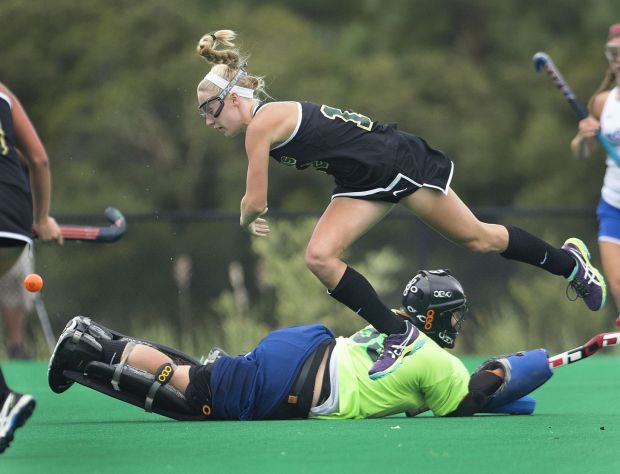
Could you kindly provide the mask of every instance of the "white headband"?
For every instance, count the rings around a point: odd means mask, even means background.
[[[210,71],[204,78],[211,82],[215,85],[224,90],[230,83],[220,76]],[[252,99],[254,98],[254,90],[252,89],[234,85],[230,91],[238,94],[239,96]]]

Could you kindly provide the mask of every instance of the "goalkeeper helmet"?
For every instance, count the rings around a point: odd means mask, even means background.
[[[438,270],[420,270],[408,283],[403,292],[403,306],[407,317],[422,331],[442,347],[453,348],[464,318],[468,310],[467,298],[461,285],[451,274],[449,270],[440,269]]]

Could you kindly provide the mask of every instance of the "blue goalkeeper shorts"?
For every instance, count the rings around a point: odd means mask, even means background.
[[[315,351],[321,342],[336,337],[327,327],[319,324],[290,327],[274,331],[261,340],[255,349],[247,354],[233,357],[225,356],[215,361],[210,382],[211,387],[214,419],[231,419],[248,420],[268,418],[281,403],[289,392],[306,358]]]
[[[601,198],[598,205],[596,212],[599,223],[598,239],[600,243],[602,241],[620,244],[620,209],[611,205]]]

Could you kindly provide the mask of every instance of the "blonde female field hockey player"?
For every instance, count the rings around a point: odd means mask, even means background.
[[[382,355],[368,371],[370,378],[377,379],[390,374],[414,346],[414,326],[395,316],[381,300],[367,279],[341,259],[343,252],[399,204],[448,239],[475,252],[496,252],[505,258],[528,263],[565,278],[591,310],[597,311],[604,304],[606,293],[604,278],[590,263],[588,250],[581,240],[569,237],[561,248],[555,247],[517,227],[480,222],[450,187],[455,166],[445,154],[431,146],[421,137],[398,130],[397,125],[380,123],[363,114],[327,105],[294,100],[262,102],[265,93],[263,79],[247,72],[245,63],[234,45],[235,33],[230,30],[218,30],[203,36],[198,43],[197,52],[213,66],[196,88],[199,109],[208,127],[229,137],[243,133],[248,163],[245,194],[240,204],[240,226],[252,235],[262,237],[270,233],[267,220],[268,172],[270,158],[281,164],[300,170],[308,169],[332,175],[336,185],[329,204],[318,221],[306,250],[305,259],[308,268],[323,284],[331,296],[358,314],[381,332],[388,335]]]

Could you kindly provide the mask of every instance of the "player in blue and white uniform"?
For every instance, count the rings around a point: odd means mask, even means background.
[[[262,79],[247,74],[237,51],[232,49],[235,33],[229,30],[220,30],[203,36],[198,45],[199,54],[214,65],[197,87],[197,96],[200,110],[208,126],[228,136],[244,133],[248,164],[245,194],[241,200],[240,225],[254,236],[266,236],[270,230],[264,215],[267,211],[269,156],[282,164],[300,169],[311,168],[333,176],[336,184],[331,200],[317,224],[306,250],[305,263],[327,289],[329,294],[365,319],[379,331],[388,335],[383,354],[369,370],[371,379],[378,379],[392,372],[414,345],[414,327],[393,314],[381,300],[367,279],[342,260],[342,253],[379,221],[399,202],[419,218],[451,241],[477,252],[497,252],[506,258],[525,262],[566,278],[592,311],[597,310],[604,304],[606,292],[604,279],[589,261],[589,251],[580,239],[570,238],[559,249],[517,227],[485,223],[478,220],[450,187],[454,165],[441,151],[435,149],[418,136],[400,131],[394,124],[382,124],[362,114],[329,106],[296,101],[261,104],[258,97],[265,90]],[[217,49],[221,44],[229,49]]]
[[[596,134],[599,130],[620,155],[620,23],[609,27],[605,54],[610,66],[599,88],[593,95],[589,102],[589,116],[579,122],[579,131],[571,142],[571,148],[576,157],[583,158],[589,156],[597,146]],[[606,170],[597,211],[599,223],[598,240],[603,269],[610,285],[610,290],[615,302],[617,310],[620,311],[620,167],[609,155],[606,159]]]

